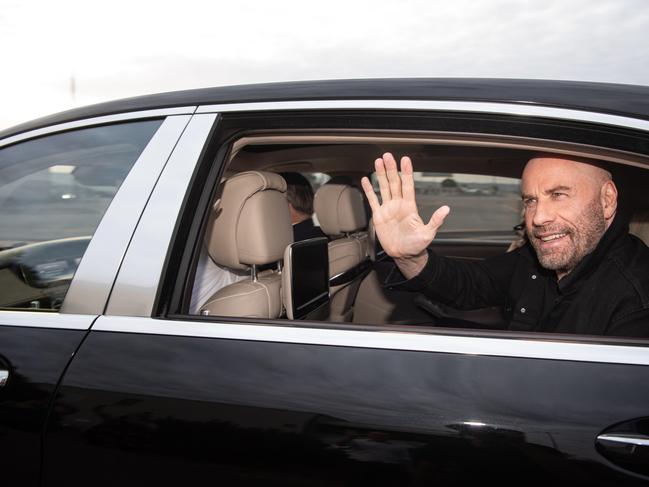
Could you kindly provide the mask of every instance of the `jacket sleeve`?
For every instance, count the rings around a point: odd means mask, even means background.
[[[405,291],[421,292],[431,299],[457,309],[477,309],[492,306],[504,305],[507,300],[509,287],[520,255],[520,251],[514,251],[486,259],[482,261],[467,261],[439,256],[429,250],[427,264],[420,274],[407,281],[396,267],[391,274],[387,277],[384,285],[391,289]]]

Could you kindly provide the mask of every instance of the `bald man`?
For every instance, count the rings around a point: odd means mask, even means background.
[[[416,207],[412,163],[408,157],[401,158],[401,174],[393,156],[387,153],[374,162],[382,200],[378,200],[368,179],[364,177],[362,184],[371,206],[376,233],[386,253],[393,257],[401,276],[392,275],[386,284],[391,288],[422,292],[432,299],[458,309],[475,309],[492,306],[504,306],[508,329],[513,330],[635,337],[649,337],[649,249],[637,238],[628,234],[628,224],[617,215],[618,192],[610,173],[583,159],[550,154],[539,154],[528,162],[523,172],[521,189],[528,243],[512,252],[478,262],[465,262],[437,256],[427,248],[451,210],[446,205],[434,212],[428,223],[423,222]]]

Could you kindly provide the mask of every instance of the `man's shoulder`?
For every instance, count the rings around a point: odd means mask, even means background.
[[[294,241],[306,240],[311,238],[326,237],[326,236],[319,226],[315,226],[313,220],[310,218],[298,223],[293,226],[294,236]]]
[[[620,239],[620,243],[613,248],[608,257],[617,262],[621,269],[628,270],[634,272],[638,272],[649,277],[649,273],[646,272],[649,264],[649,247],[640,239],[634,235],[630,234],[626,234],[623,238]]]
[[[634,292],[638,294],[642,302],[649,304],[649,247],[639,238],[631,234],[627,234],[621,239],[620,244],[615,246],[610,253],[608,257],[621,277],[632,287]]]

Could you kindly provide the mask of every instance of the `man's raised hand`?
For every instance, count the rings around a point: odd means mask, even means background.
[[[409,157],[401,157],[401,175],[399,173],[396,161],[390,152],[375,160],[376,174],[380,189],[381,200],[380,204],[368,178],[362,178],[362,186],[371,206],[374,226],[378,237],[385,252],[393,258],[404,276],[409,279],[419,274],[428,260],[427,249],[451,209],[447,206],[442,206],[434,212],[426,225],[420,217],[416,205],[412,163]]]

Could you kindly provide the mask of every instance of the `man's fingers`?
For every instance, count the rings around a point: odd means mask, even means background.
[[[375,171],[380,190],[381,198],[383,203],[392,200],[390,189],[388,183],[384,161],[381,157],[375,160]]]
[[[401,169],[402,191],[402,195],[405,200],[415,202],[415,192],[413,174],[413,170],[412,163],[410,157],[404,156],[401,160]]]
[[[374,214],[379,208],[380,204],[372,186],[371,183],[367,177],[363,177],[361,181],[362,186],[371,208]]]
[[[396,161],[391,153],[388,152],[383,155],[383,160],[385,167],[388,182],[392,198],[400,198],[402,195],[402,189],[401,191],[402,183],[401,178],[400,178]]]
[[[450,212],[450,206],[444,205],[436,210],[431,217],[431,218],[427,225],[431,229],[436,232],[443,223],[446,217]]]

